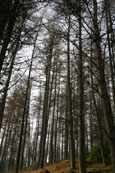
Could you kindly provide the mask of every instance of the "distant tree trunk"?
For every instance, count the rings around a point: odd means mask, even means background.
[[[29,142],[27,152],[28,152],[27,155],[27,166],[30,166],[32,158],[31,150],[31,146]],[[30,121],[29,119],[28,132],[28,137],[30,140]]]
[[[61,160],[65,159],[64,158],[64,129],[62,125],[61,127]]]
[[[54,145],[53,140],[54,142],[53,138],[54,140],[54,128],[55,116],[56,102],[56,96],[57,82],[57,72],[56,70],[55,79],[55,84],[54,88],[55,86],[54,97],[54,103],[53,107],[52,118],[51,131],[50,145],[50,154],[49,161],[51,165],[54,161],[54,158],[53,160],[54,156],[53,154],[54,152]]]
[[[38,154],[37,150],[38,152],[38,144],[40,132],[40,117],[42,110],[42,94],[40,90],[39,103],[38,102],[39,106],[39,110],[38,108],[37,118],[36,127],[35,133],[34,146],[34,151],[33,152],[34,156],[32,157],[34,157],[33,161],[36,162],[37,160]]]
[[[110,146],[111,156],[112,162],[113,172],[115,172],[115,127],[113,115],[112,111],[111,106],[110,98],[107,91],[106,80],[105,82],[104,66],[102,56],[101,46],[100,39],[100,34],[98,26],[97,15],[97,0],[93,0],[94,11],[93,24],[95,37],[96,53],[96,58],[98,70],[99,85],[100,87],[101,97],[103,105],[104,113],[104,118],[106,127],[106,131],[108,139]]]
[[[68,100],[67,98],[66,101],[66,106],[65,119],[65,142],[64,155],[64,159],[68,160],[66,159],[68,159],[68,153],[69,155],[68,150],[68,139],[69,131],[68,127],[69,123],[68,110]],[[66,97],[68,98],[68,88],[66,84]]]
[[[12,143],[11,147],[10,156],[8,168],[8,170],[9,172],[12,168],[13,156],[15,145],[14,141],[16,140],[16,136],[17,124],[16,124],[14,128],[14,132],[12,133],[14,133],[12,137]],[[18,120],[17,121],[18,123]]]
[[[53,66],[54,66],[52,74],[52,76],[49,89],[49,95],[48,104],[48,108],[47,112],[49,113],[47,115],[48,119],[51,111],[51,109],[50,111],[52,103],[53,87],[54,83],[55,67],[55,60]],[[46,152],[44,153],[47,153],[48,151],[49,157],[48,159],[50,163],[50,138],[51,140],[50,135],[51,128],[50,130],[50,128],[51,124],[49,124],[49,125],[48,129],[49,127],[48,135],[48,139],[47,143]],[[45,161],[47,158],[47,156],[45,156]],[[49,148],[49,149],[47,148],[48,146]]]
[[[35,41],[32,54],[30,65],[29,72],[28,76],[26,89],[25,93],[24,108],[23,107],[22,121],[20,135],[19,143],[17,156],[16,167],[15,173],[18,173],[20,168],[20,162],[21,164],[20,160],[21,162],[20,158],[21,160],[22,145],[23,136],[24,128],[25,119],[27,108],[28,95],[29,93],[30,83],[31,77],[32,67],[34,56],[34,51],[35,53],[36,44],[38,35],[38,31],[35,38]]]
[[[45,163],[49,163],[49,160],[51,160],[49,159],[50,156],[49,155],[50,155],[50,150],[49,150],[50,149],[50,125],[48,126],[48,134],[47,134],[47,144],[46,144],[45,159],[44,159],[45,161],[44,161]],[[49,156],[49,157],[48,156]]]
[[[59,104],[60,100],[59,96],[60,92],[60,73],[59,76],[59,84],[57,85],[59,85],[57,93],[57,113],[56,117],[57,115],[55,122],[55,130],[54,143],[54,162],[55,164],[58,160],[57,155],[57,146],[58,148],[57,139],[58,126],[59,116]]]
[[[5,171],[3,170],[6,170],[5,163],[6,165],[6,160],[8,149],[11,136],[11,132],[12,128],[11,130],[11,125],[9,122],[6,136],[5,143],[2,155],[0,163],[1,167],[0,166],[0,171],[1,173]]]
[[[81,10],[82,6],[81,8],[81,4],[80,0],[79,1],[79,17],[78,15],[79,21],[79,108],[80,124],[80,142],[79,140],[80,144],[80,163],[79,167],[80,173],[84,173],[86,172],[85,167],[85,124],[84,120],[85,122],[84,108],[85,104],[84,106],[84,79],[83,64],[82,46],[82,29],[81,12],[82,12]]]
[[[71,92],[71,88],[70,73],[70,14],[68,20],[68,28],[67,43],[67,85],[68,99],[67,97],[68,101],[68,109],[69,125],[69,138],[70,150],[70,154],[71,168],[72,170],[76,169],[75,154],[75,145],[73,133],[73,122],[72,107],[72,103]]]
[[[61,74],[59,70],[59,74],[57,76],[57,86],[58,84],[57,93],[57,104],[56,113],[55,128],[54,143],[54,162],[55,164],[58,160],[58,154],[57,150],[58,146],[58,132],[59,120],[60,106],[60,74]],[[57,68],[58,70],[58,65]],[[60,69],[60,66],[59,67]]]
[[[32,81],[30,81],[30,84],[28,94],[27,106],[25,114],[25,118],[24,131],[24,136],[23,134],[24,138],[23,136],[22,147],[21,158],[20,167],[20,171],[23,167],[24,162],[23,164],[24,161],[24,155],[25,151],[24,153],[25,149],[27,134],[27,129],[28,125],[29,121],[28,123],[29,116],[30,102],[31,93]]]
[[[93,113],[92,108],[93,104],[92,106],[92,100],[90,100],[90,149],[93,145],[93,114],[92,116]],[[90,99],[91,99],[91,98],[90,97]]]
[[[42,124],[42,128],[40,140],[39,155],[38,166],[39,168],[43,168],[44,164],[44,156],[45,152],[46,136],[47,132],[48,120],[48,106],[49,100],[48,102],[49,96],[49,87],[50,79],[51,65],[52,55],[54,43],[54,35],[51,35],[49,39],[50,39],[49,41],[48,50],[49,48],[48,53],[47,63],[46,70],[46,80],[45,87],[44,100],[43,115]]]
[[[76,155],[78,158],[79,154],[79,119],[77,114],[76,127]]]

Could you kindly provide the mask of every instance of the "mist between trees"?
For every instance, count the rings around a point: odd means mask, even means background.
[[[36,163],[38,168],[43,168],[46,163],[54,163],[64,159],[70,159],[71,170],[76,169],[75,158],[79,156],[79,169],[80,173],[86,173],[85,160],[92,146],[99,144],[101,151],[102,161],[105,165],[108,164],[106,158],[104,150],[103,142],[106,137],[109,145],[110,154],[113,172],[115,172],[115,9],[115,1],[105,0],[70,0],[50,1],[25,0],[21,1],[17,0],[5,0],[0,2],[0,172],[5,172],[13,170],[17,173],[22,169]]]

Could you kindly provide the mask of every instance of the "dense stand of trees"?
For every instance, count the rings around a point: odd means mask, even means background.
[[[87,154],[92,146],[99,144],[101,149],[102,161],[105,165],[108,164],[106,160],[103,143],[105,137],[109,144],[113,172],[115,172],[115,17],[114,12],[115,2],[107,0],[98,1],[96,0],[62,0],[58,1],[54,0],[49,1],[25,0],[5,0],[0,3],[0,172],[5,172],[13,170],[17,173],[23,168],[31,165],[36,164],[38,168],[43,168],[45,163],[54,163],[64,159],[70,159],[71,171],[76,169],[76,157],[79,157],[79,169],[80,173],[86,173],[85,161]]]

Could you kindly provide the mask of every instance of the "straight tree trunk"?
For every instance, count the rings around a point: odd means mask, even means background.
[[[0,108],[0,129],[1,131],[3,116],[4,116],[4,112],[5,106],[7,95],[9,85],[11,77],[14,64],[17,51],[18,51],[19,41],[19,39],[16,45],[16,48],[12,56],[12,58],[9,72],[8,76],[4,89],[1,103]]]
[[[104,114],[104,118],[106,127],[106,131],[110,147],[111,156],[112,162],[113,172],[115,172],[115,127],[113,115],[112,111],[111,106],[110,98],[107,91],[107,87],[105,79],[104,69],[104,65],[103,63],[101,47],[100,38],[100,32],[98,27],[97,14],[97,0],[93,0],[94,12],[93,23],[95,39],[96,51],[96,58],[98,70],[98,76],[100,89],[102,102],[103,104]]]
[[[55,142],[54,155],[54,162],[55,164],[58,160],[57,154],[58,155],[57,151],[58,143],[57,145],[58,140],[57,142],[58,132],[58,125],[59,117],[59,113],[60,99],[60,71],[59,73],[59,83],[57,97],[57,115],[55,125],[55,137],[54,144]]]
[[[47,132],[48,120],[48,106],[49,100],[48,102],[49,98],[49,89],[50,79],[51,65],[52,55],[54,43],[54,35],[51,35],[49,39],[50,39],[49,42],[48,49],[49,49],[47,62],[46,71],[46,82],[45,87],[44,100],[43,115],[42,124],[42,128],[40,140],[39,155],[38,166],[39,168],[43,168],[44,164],[44,156],[45,152],[46,136]]]
[[[16,48],[12,51],[11,64],[9,68],[8,76],[6,81],[5,86],[3,90],[3,94],[0,106],[0,129],[1,131],[3,116],[4,116],[4,112],[6,100],[8,91],[8,88],[9,86],[12,73],[12,71],[13,69],[16,56],[17,53],[19,49],[19,45],[20,37],[23,25],[23,24],[25,20],[23,20],[21,24],[21,26],[19,30],[19,33],[16,39],[17,39],[15,44],[17,45],[13,46]]]
[[[69,123],[68,110],[68,99],[66,101],[66,107],[65,120],[65,142],[64,155],[64,159],[66,159],[67,161],[68,157],[68,132],[69,134],[68,127]],[[66,84],[66,97],[68,98],[68,87]]]
[[[109,31],[112,30],[111,25],[109,21],[110,17],[109,19],[110,10],[109,12],[110,8],[110,4],[108,3],[111,3],[107,1],[109,0],[105,0],[104,4],[105,2],[105,11],[106,19],[107,33],[108,48],[109,56],[110,70],[111,78],[112,86],[112,90],[113,94],[111,95],[113,95],[114,109],[115,111],[115,84],[114,73],[113,58],[112,55],[113,57],[112,50],[112,46],[110,41],[111,37],[110,39],[110,35]]]
[[[51,165],[54,161],[53,157],[54,159],[53,155],[54,156],[53,152],[54,154],[54,145],[53,140],[54,142],[53,138],[54,140],[54,128],[55,116],[56,102],[56,96],[57,82],[57,72],[56,70],[55,79],[55,84],[54,88],[55,86],[54,97],[54,105],[53,109],[52,118],[51,131],[50,145],[50,159],[49,157],[50,161],[49,159]]]
[[[67,80],[68,98],[67,97],[68,101],[68,109],[69,125],[69,137],[70,153],[70,160],[71,168],[72,170],[76,169],[75,154],[75,143],[73,133],[73,122],[72,107],[72,103],[71,92],[71,88],[70,73],[70,14],[68,20],[68,29],[67,44]]]
[[[13,5],[12,10],[10,10],[9,19],[9,21],[6,33],[5,34],[4,42],[3,42],[1,51],[0,56],[0,79],[1,77],[1,72],[4,60],[5,60],[5,57],[8,45],[11,39],[12,34],[16,20],[17,17],[20,9],[19,1],[17,0],[16,0]]]
[[[15,126],[13,130],[14,130],[14,133],[12,137],[12,143],[11,147],[10,156],[8,168],[8,170],[9,172],[12,168],[13,156],[15,145],[14,141],[16,140],[16,134],[17,126]],[[18,123],[18,120],[17,121]],[[17,124],[16,123],[16,125],[17,125]]]
[[[93,69],[92,62],[92,57],[93,59],[92,52],[92,40],[91,43],[91,64],[90,62],[91,68],[91,79],[92,93],[93,101],[96,113],[97,120],[98,124],[99,137],[100,143],[101,152],[103,164],[107,165],[106,164],[106,160],[104,152],[103,139],[103,134],[102,121],[103,117],[102,112],[100,112],[97,106],[96,100],[95,97],[94,88],[93,75],[93,71],[92,67]],[[100,108],[101,110],[101,105],[98,105]],[[93,133],[92,130],[91,128],[91,133]],[[92,109],[92,104],[91,107]],[[91,119],[90,121],[92,121]]]
[[[1,1],[0,4],[0,43],[3,38],[4,33],[6,25],[6,24],[8,21],[8,11],[10,7],[10,1],[8,0],[3,0],[5,1]]]
[[[1,173],[5,171],[6,171],[6,166],[5,168],[7,154],[10,140],[11,136],[11,130],[12,132],[11,125],[9,122],[6,136],[5,143],[2,155],[0,163],[1,167],[0,166],[0,171]]]
[[[31,85],[32,85],[30,81],[30,87],[29,88],[28,95],[27,108],[25,109],[27,109],[25,114],[25,118],[24,131],[24,137],[22,143],[22,150],[21,157],[20,170],[23,168],[24,159],[24,155],[25,151],[24,153],[25,149],[27,134],[27,129],[28,125],[29,121],[28,123],[29,115],[30,104],[31,90]]]
[[[86,172],[85,167],[85,124],[84,120],[85,122],[84,107],[84,79],[83,64],[82,46],[82,25],[81,21],[82,23],[81,18],[81,4],[80,0],[79,1],[79,17],[78,15],[79,19],[79,108],[80,124],[80,142],[79,140],[80,144],[80,163],[79,167],[80,173],[84,173]]]
[[[21,159],[20,161],[21,157],[22,145],[23,135],[24,129],[25,117],[27,109],[28,93],[29,95],[30,81],[31,77],[32,67],[34,55],[35,50],[36,46],[37,39],[38,35],[38,31],[35,38],[35,41],[32,54],[30,65],[28,77],[27,81],[26,92],[25,96],[24,105],[22,117],[22,121],[20,135],[19,143],[17,157],[16,166],[15,173],[18,173],[20,168],[20,165],[21,161],[20,163]]]

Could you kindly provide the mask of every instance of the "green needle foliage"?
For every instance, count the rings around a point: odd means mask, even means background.
[[[94,163],[102,163],[101,149],[99,144],[97,144],[93,146],[90,151],[89,157],[92,161]],[[103,144],[104,148],[104,152],[106,160],[106,164],[109,165],[111,164],[110,152],[109,145],[107,139],[104,139]]]

